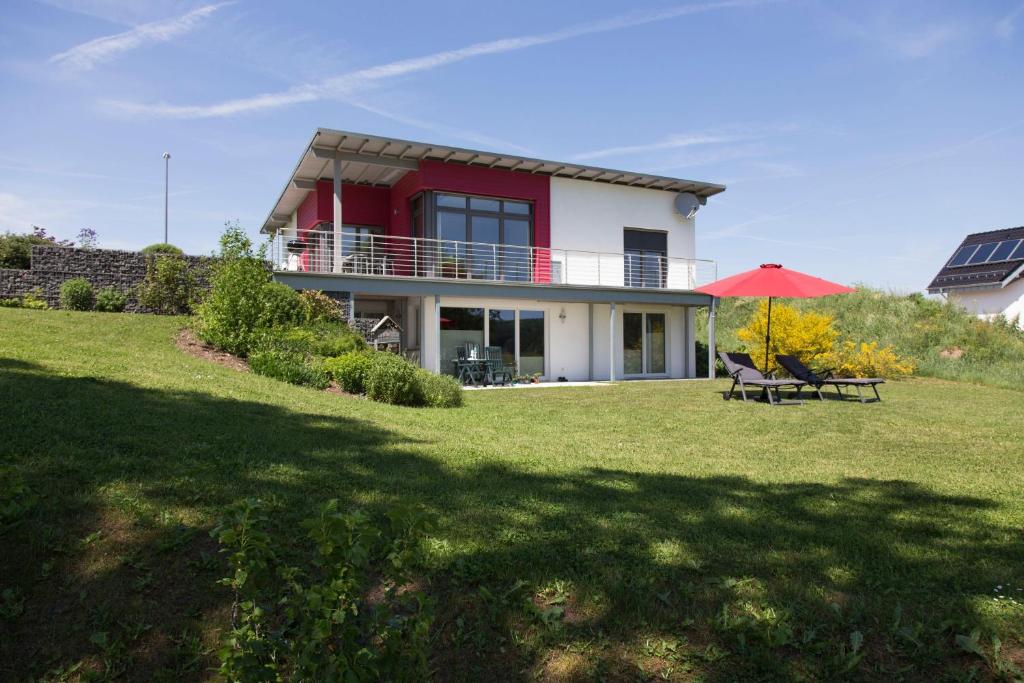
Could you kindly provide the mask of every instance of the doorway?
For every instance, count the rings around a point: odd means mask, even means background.
[[[665,313],[623,312],[623,375],[635,377],[665,376],[667,372],[666,355],[666,317]]]

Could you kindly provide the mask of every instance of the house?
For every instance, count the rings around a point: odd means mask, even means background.
[[[434,372],[453,372],[457,348],[467,343],[502,347],[506,360],[525,374],[539,374],[545,379],[689,378],[696,375],[694,311],[712,305],[712,298],[692,290],[717,278],[715,262],[695,258],[695,214],[708,198],[725,190],[722,185],[648,174],[326,129],[317,129],[261,229],[271,236],[275,279],[297,289],[319,289],[345,302],[351,319],[391,317],[399,331],[401,351]]]
[[[991,319],[1000,315],[1024,328],[1024,226],[1014,228],[969,234],[928,286],[929,293],[943,294],[980,318]]]

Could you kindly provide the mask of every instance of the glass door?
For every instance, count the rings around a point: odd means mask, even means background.
[[[645,313],[623,312],[623,375],[628,376],[657,376],[667,374],[666,354],[666,319],[664,313]]]

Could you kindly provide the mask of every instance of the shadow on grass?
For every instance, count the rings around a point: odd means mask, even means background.
[[[90,378],[57,376],[29,363],[0,358],[0,402],[6,433],[1,462],[39,498],[32,512],[2,529],[1,587],[14,587],[24,610],[7,620],[0,650],[0,674],[17,679],[81,661],[85,668],[133,677],[201,678],[212,661],[201,653],[204,629],[225,625],[228,596],[214,584],[223,567],[205,531],[224,505],[248,495],[274,499],[283,517],[283,543],[294,541],[288,521],[305,517],[322,501],[332,497],[376,511],[393,502],[421,504],[439,520],[429,589],[441,603],[433,641],[437,679],[518,678],[551,674],[552,651],[591,644],[562,674],[569,677],[635,677],[641,665],[660,672],[695,666],[710,679],[838,676],[852,632],[863,633],[867,655],[858,669],[880,679],[906,665],[919,675],[941,670],[954,632],[985,623],[977,602],[1020,573],[1024,555],[1016,531],[985,524],[983,513],[995,505],[981,497],[941,495],[909,482],[850,479],[835,483],[763,483],[739,476],[696,477],[632,473],[596,467],[563,475],[535,474],[495,461],[449,469],[431,455],[436,444],[418,442],[359,419],[296,412],[262,403],[217,398],[206,393],[160,391]],[[683,658],[638,643],[651,634],[681,643]],[[457,439],[441,434],[448,449]]]

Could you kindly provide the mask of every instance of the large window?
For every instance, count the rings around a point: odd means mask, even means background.
[[[666,319],[664,313],[646,313],[624,312],[623,317],[623,371],[626,376],[661,375],[666,373]]]
[[[624,229],[625,277],[625,286],[630,287],[662,288],[666,287],[667,263],[667,232],[633,229]]]
[[[475,345],[482,356],[485,346],[500,346],[504,362],[510,365],[514,364],[522,375],[544,375],[546,343],[545,312],[537,310],[495,309],[442,307],[440,323],[441,331],[441,369],[443,373],[454,374],[458,349],[468,344]]]
[[[532,264],[530,253],[533,214],[530,202],[443,193],[438,193],[434,195],[436,235],[439,243],[441,274],[445,276],[497,280],[530,281]]]
[[[343,225],[340,243],[340,262],[343,272],[382,272],[385,252],[381,238],[385,232],[382,227],[373,226]],[[332,223],[322,222],[315,228],[310,237],[311,245],[308,249],[310,263],[308,269],[317,272],[333,272],[336,258],[335,249],[335,237]]]

